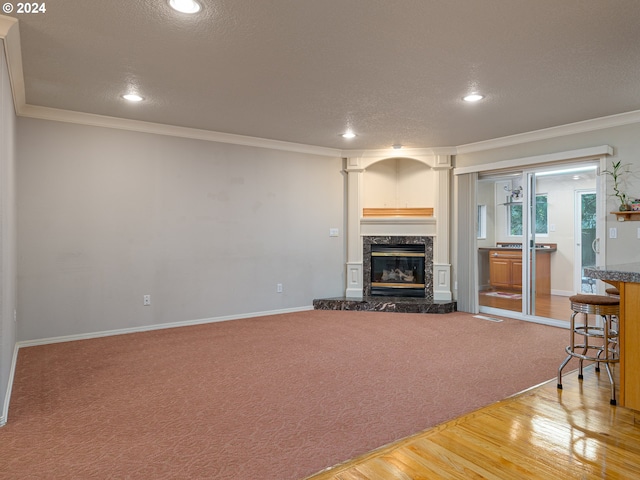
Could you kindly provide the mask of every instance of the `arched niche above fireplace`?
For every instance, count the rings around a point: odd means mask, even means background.
[[[362,191],[362,208],[416,208],[433,206],[436,200],[434,189],[428,187],[433,184],[436,174],[431,167],[424,163],[413,159],[401,157],[386,159],[369,165],[363,172]]]

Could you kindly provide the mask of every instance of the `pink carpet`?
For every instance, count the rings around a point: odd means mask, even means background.
[[[568,330],[506,319],[499,324],[461,313],[439,315],[317,310],[20,349],[7,426],[0,429],[0,478],[95,479],[299,479],[373,449],[498,400],[554,377],[568,339]]]

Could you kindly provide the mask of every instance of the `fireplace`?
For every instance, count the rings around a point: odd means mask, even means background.
[[[423,245],[371,245],[371,296],[393,296],[424,297],[425,281],[425,250]]]
[[[363,292],[365,296],[418,297],[433,301],[433,238],[425,236],[364,236],[363,241]]]

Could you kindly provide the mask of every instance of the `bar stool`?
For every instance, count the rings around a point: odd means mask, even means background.
[[[610,287],[605,289],[606,294],[610,296],[615,296],[619,297],[620,295],[620,293],[618,289],[614,287]]]
[[[570,323],[571,338],[569,346],[565,349],[568,355],[558,369],[558,389],[562,389],[562,370],[574,356],[579,359],[579,380],[583,380],[583,364],[584,360],[596,362],[596,372],[600,372],[600,363],[604,363],[611,386],[611,405],[616,405],[615,382],[609,364],[619,363],[617,318],[619,314],[619,297],[585,294],[579,294],[570,297],[572,313]],[[599,315],[602,320],[602,326],[589,323],[589,314],[593,314],[596,319]],[[582,324],[576,324],[576,317],[581,312],[584,320]],[[576,335],[582,336],[582,343],[576,343]],[[598,343],[590,343],[590,339],[598,339]]]

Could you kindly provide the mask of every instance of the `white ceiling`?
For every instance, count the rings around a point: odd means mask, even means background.
[[[640,110],[640,0],[202,0],[203,11],[194,17],[172,11],[165,0],[54,0],[46,3],[46,14],[10,14],[18,18],[26,104],[337,149],[382,149],[394,144],[428,148],[456,146],[623,113]],[[135,89],[146,99],[137,105],[125,102],[119,95]],[[466,104],[460,97],[476,89],[487,97],[477,104]],[[348,141],[338,135],[350,127],[359,135]]]

